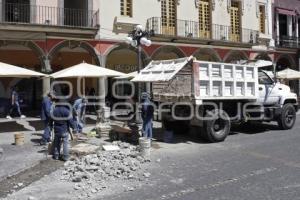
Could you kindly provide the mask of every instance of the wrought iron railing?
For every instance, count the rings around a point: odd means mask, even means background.
[[[178,20],[173,21],[169,20],[163,20],[159,17],[153,17],[149,19],[148,18],[146,27],[148,31],[150,31],[156,35],[173,36],[192,38],[212,40],[227,41],[231,42],[246,43],[253,43],[253,44],[257,43],[258,36],[259,32],[255,30],[245,29],[238,30],[238,32],[233,32],[231,27],[227,26],[214,24],[209,27],[201,27],[199,22],[192,21],[186,20]]]
[[[278,37],[280,38],[276,40],[276,45],[280,47],[291,48],[299,48],[300,46],[300,38],[293,36],[280,36],[282,37]]]
[[[34,24],[38,25],[61,26],[89,28],[97,27],[99,24],[99,11],[88,10],[82,9],[76,9],[66,8],[52,7],[35,5],[23,4],[17,4],[5,3],[1,5],[3,13],[1,18],[0,16],[0,23],[11,23]]]

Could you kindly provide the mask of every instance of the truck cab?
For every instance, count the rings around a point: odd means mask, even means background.
[[[275,80],[270,76],[270,72],[259,70],[258,73],[259,91],[259,95],[258,102],[266,106],[268,106],[273,105],[273,106],[277,105],[281,106],[288,102],[290,103],[294,103],[294,104],[297,108],[297,96],[296,94],[291,92],[290,87],[279,82]]]

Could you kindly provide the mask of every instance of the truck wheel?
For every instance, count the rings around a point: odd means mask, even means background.
[[[296,120],[296,112],[294,106],[291,104],[285,104],[282,109],[282,111],[279,117],[278,118],[277,123],[278,121],[278,127],[279,125],[280,129],[285,130],[291,129],[294,125]]]
[[[231,123],[228,114],[223,110],[216,109],[211,111],[210,112],[209,110],[205,116],[206,118],[203,125],[204,125],[202,130],[204,138],[210,142],[220,142],[225,140],[230,131]]]

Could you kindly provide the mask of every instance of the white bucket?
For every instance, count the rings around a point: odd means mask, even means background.
[[[150,157],[151,140],[151,139],[146,138],[144,137],[140,137],[139,140],[139,147],[141,156],[146,157]]]

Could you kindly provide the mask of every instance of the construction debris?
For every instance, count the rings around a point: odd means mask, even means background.
[[[80,198],[90,197],[97,192],[107,188],[108,181],[121,180],[134,180],[139,181],[144,180],[150,177],[150,173],[146,172],[143,166],[146,163],[151,161],[142,157],[139,154],[137,147],[127,143],[119,142],[114,142],[113,145],[115,145],[121,150],[117,151],[104,151],[98,150],[96,153],[84,156],[79,158],[77,157],[65,163],[65,168],[62,174],[62,180],[70,182],[74,182],[74,190],[80,193]],[[132,192],[132,189],[128,190]]]
[[[86,155],[94,153],[99,149],[99,146],[94,145],[85,143],[81,143],[77,145],[76,145],[73,147],[71,147],[70,152],[74,154],[81,155]]]
[[[119,146],[115,145],[103,145],[103,149],[106,151],[115,151],[120,150]]]

